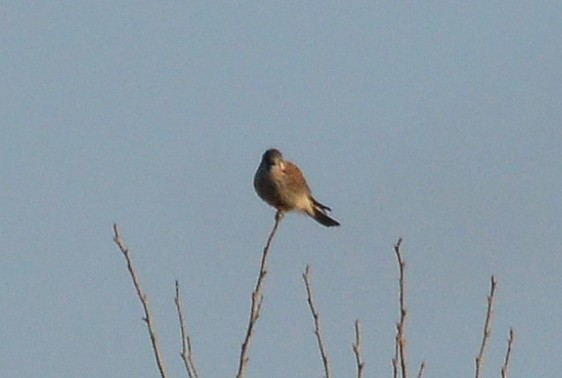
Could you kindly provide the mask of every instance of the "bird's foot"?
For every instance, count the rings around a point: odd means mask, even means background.
[[[278,210],[275,215],[275,221],[278,222],[283,218],[284,214],[284,212],[280,210]]]

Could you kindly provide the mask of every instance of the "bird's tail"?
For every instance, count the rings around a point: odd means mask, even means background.
[[[338,226],[341,224],[326,213],[332,209],[320,203],[313,198],[312,197],[313,207],[313,213],[309,215],[315,220],[319,223],[327,227]]]

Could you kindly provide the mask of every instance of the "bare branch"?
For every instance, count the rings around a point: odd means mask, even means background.
[[[483,364],[484,353],[486,345],[491,333],[491,321],[493,310],[493,305],[494,297],[496,286],[496,281],[493,275],[491,277],[490,293],[487,299],[488,304],[487,309],[484,328],[482,340],[478,356],[476,358],[476,365],[475,378],[479,378],[480,376]]]
[[[125,245],[121,238],[117,224],[113,224],[114,236],[113,240],[127,261],[127,266],[139,299],[143,307],[144,313],[144,320],[147,326],[154,354],[161,378],[166,378],[167,374],[165,366],[158,343],[154,325],[153,325],[147,296],[143,291],[133,265],[129,250]]]
[[[419,369],[417,377],[419,378],[423,378],[423,374],[425,370],[425,362],[422,362]]]
[[[260,268],[258,277],[254,291],[252,292],[250,313],[245,338],[241,346],[241,350],[238,369],[237,378],[242,378],[245,376],[247,364],[249,359],[248,354],[249,347],[252,337],[254,328],[260,315],[260,312],[263,299],[262,287],[264,279],[267,273],[267,258],[271,243],[281,221],[283,217],[283,213],[278,211],[275,216],[275,223],[271,232],[270,233],[263,251],[260,264]]]
[[[187,332],[187,326],[186,326],[182,312],[180,294],[179,283],[176,279],[175,284],[175,295],[174,300],[178,315],[179,322],[180,326],[182,345],[182,350],[180,354],[185,365],[189,378],[199,378],[198,373],[193,360],[192,354],[191,341],[189,336]]]
[[[402,257],[400,249],[402,239],[400,238],[395,245],[394,248],[399,267],[399,291],[400,313],[400,318],[397,327],[396,344],[400,365],[400,369],[402,373],[402,378],[407,378],[406,342],[405,333],[405,329],[407,316],[407,312],[405,294],[405,267],[406,265]]]
[[[399,366],[399,340],[398,331],[395,337],[395,348],[394,355],[392,359],[393,374],[393,378],[398,378]]]
[[[309,276],[310,268],[307,264],[305,271],[302,275],[305,284],[307,295],[307,301],[313,318],[315,330],[314,331],[316,337],[322,360],[325,374],[325,378],[330,378],[331,375],[328,358],[322,338],[320,326],[320,321],[318,312],[316,310],[313,300],[312,294],[312,290],[310,285]]]
[[[357,378],[362,378],[363,376],[364,362],[362,359],[361,354],[361,343],[360,324],[359,320],[355,320],[355,341],[352,345],[353,351],[355,356],[357,369]]]
[[[508,378],[508,368],[511,355],[512,348],[515,338],[514,332],[513,328],[510,328],[510,330],[508,340],[508,344],[506,353],[504,363],[501,369],[501,377],[504,378]]]

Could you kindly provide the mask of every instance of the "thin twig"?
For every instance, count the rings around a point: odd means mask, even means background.
[[[313,301],[312,292],[309,279],[310,268],[307,264],[305,271],[302,275],[305,284],[307,295],[307,301],[313,318],[315,330],[314,331],[317,341],[321,356],[325,374],[325,378],[330,378],[331,374],[330,370],[328,357],[326,352],[321,333],[319,315],[316,309]]]
[[[142,305],[144,312],[144,320],[147,326],[154,354],[161,378],[166,378],[167,374],[165,366],[158,343],[154,325],[153,325],[147,296],[142,290],[141,285],[133,265],[129,250],[125,245],[121,238],[117,224],[113,224],[114,236],[113,240],[127,261],[127,266],[137,293],[139,299]]]
[[[395,348],[394,355],[392,359],[393,374],[393,378],[398,378],[399,366],[399,340],[398,331],[395,337]]]
[[[399,267],[399,291],[400,313],[400,318],[397,327],[397,333],[396,340],[400,365],[400,369],[402,373],[402,378],[407,378],[406,342],[405,331],[407,312],[405,294],[405,267],[406,265],[401,255],[400,248],[402,242],[402,238],[400,238],[395,245],[394,248]]]
[[[419,369],[417,377],[420,378],[424,377],[423,376],[423,374],[425,370],[425,362],[422,362]]]
[[[508,340],[508,344],[506,353],[504,363],[501,369],[501,377],[504,378],[508,378],[508,368],[511,355],[512,348],[515,338],[515,336],[513,328],[510,328],[510,330]]]
[[[248,352],[249,347],[252,337],[254,328],[260,315],[260,312],[263,299],[262,287],[264,279],[267,273],[267,258],[271,243],[281,221],[283,217],[283,213],[278,211],[275,216],[275,223],[271,232],[268,238],[262,254],[259,273],[254,291],[252,292],[250,313],[245,338],[241,346],[241,350],[238,369],[237,378],[242,378],[245,376],[247,364],[249,359]]]
[[[363,376],[364,362],[361,356],[361,343],[360,324],[359,320],[355,320],[355,341],[352,346],[356,361],[357,373],[357,378],[362,378]]]
[[[491,321],[493,310],[493,305],[494,297],[496,286],[496,281],[493,275],[491,277],[490,293],[487,299],[488,303],[482,340],[478,356],[476,357],[475,364],[476,362],[475,378],[479,378],[482,370],[484,355],[486,345],[491,333]]]
[[[184,319],[182,312],[180,294],[179,283],[176,279],[175,284],[175,295],[174,300],[178,315],[179,322],[180,326],[182,345],[182,350],[180,354],[185,365],[189,378],[198,378],[199,376],[193,360],[191,342]]]

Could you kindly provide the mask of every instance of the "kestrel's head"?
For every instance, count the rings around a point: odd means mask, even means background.
[[[262,164],[266,165],[268,167],[279,165],[282,161],[283,163],[283,157],[280,151],[276,149],[269,149],[263,154],[262,159]]]

